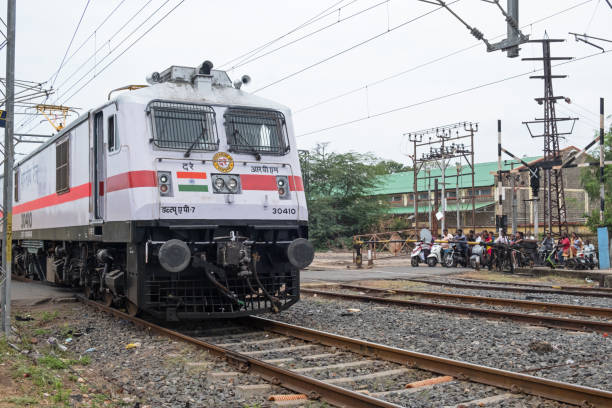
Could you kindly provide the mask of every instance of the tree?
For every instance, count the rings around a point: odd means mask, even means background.
[[[381,160],[375,164],[375,170],[377,174],[382,175],[395,173],[404,172],[412,170],[411,166],[406,166],[399,162],[391,160]]]
[[[584,187],[591,199],[596,199],[598,203],[598,208],[592,211],[587,217],[587,224],[594,232],[598,226],[605,226],[612,229],[612,166],[606,165],[604,168],[604,204],[605,208],[604,215],[604,223],[601,225],[599,215],[600,179],[598,166],[591,166],[582,170],[581,175],[581,180]],[[604,136],[604,161],[612,160],[612,126],[609,131]],[[599,149],[597,148],[596,152],[590,154],[589,161],[599,163]]]
[[[386,214],[386,206],[379,203],[376,198],[368,196],[368,192],[375,186],[375,179],[380,169],[376,167],[377,158],[371,154],[364,154],[353,152],[339,154],[327,151],[327,144],[319,144],[311,151],[300,151],[300,159],[309,213],[309,237],[317,248],[322,248],[334,246],[341,246],[345,240],[353,235],[363,233],[379,223]]]

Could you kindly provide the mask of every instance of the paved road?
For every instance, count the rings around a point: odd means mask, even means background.
[[[421,266],[417,267],[405,266],[392,266],[387,267],[376,267],[369,269],[319,270],[307,270],[301,272],[301,282],[304,283],[326,281],[354,281],[368,279],[398,279],[421,278],[427,278],[433,276],[439,276],[459,273],[472,270],[467,268],[455,268],[435,267]]]
[[[44,285],[39,282],[22,282],[13,280],[11,283],[11,289],[12,303],[25,304],[41,299],[48,298],[60,298],[73,296],[75,292],[72,289],[55,287],[54,286]]]

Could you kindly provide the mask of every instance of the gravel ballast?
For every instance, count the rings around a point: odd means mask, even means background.
[[[277,315],[268,315],[267,317],[285,322],[411,350],[518,372],[526,370],[556,366],[560,367],[534,372],[538,376],[612,391],[612,366],[609,355],[612,350],[609,338],[601,333],[576,332],[532,326],[526,324],[455,315],[443,312],[391,306],[385,306],[354,301],[341,301],[306,297],[290,309]],[[360,309],[360,313],[346,314],[348,308]],[[598,359],[598,364],[582,363]],[[576,375],[581,371],[585,375]]]

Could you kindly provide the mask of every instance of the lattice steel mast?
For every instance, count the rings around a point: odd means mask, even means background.
[[[558,60],[570,60],[572,57],[551,57],[550,43],[566,41],[561,39],[545,39],[528,41],[542,44],[542,57],[528,58],[522,60],[543,61],[543,75],[531,76],[530,79],[544,79],[544,97],[534,99],[544,107],[544,118],[537,118],[533,121],[523,122],[527,127],[532,137],[543,137],[544,141],[543,151],[544,155],[543,161],[540,166],[544,171],[544,180],[545,184],[543,205],[544,233],[553,232],[554,227],[557,227],[557,233],[567,232],[567,215],[565,199],[564,185],[562,169],[552,168],[562,162],[559,145],[559,139],[565,135],[572,133],[574,123],[577,118],[565,117],[556,117],[555,105],[558,100],[570,101],[567,97],[554,95],[552,82],[553,78],[566,78],[566,75],[553,75],[551,61]],[[572,125],[570,132],[558,132],[558,122],[571,121]],[[543,124],[543,134],[534,134],[529,126],[534,124]]]

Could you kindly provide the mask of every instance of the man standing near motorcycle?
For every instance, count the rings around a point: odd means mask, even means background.
[[[458,229],[454,238],[454,240],[458,242],[458,245],[465,259],[469,259],[468,252],[468,248],[467,239],[465,235],[463,233],[462,229]]]
[[[561,239],[559,241],[559,248],[560,248],[557,253],[557,258],[559,263],[563,263],[564,259],[564,257],[569,257],[571,242],[566,232],[563,232]]]

